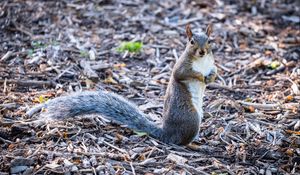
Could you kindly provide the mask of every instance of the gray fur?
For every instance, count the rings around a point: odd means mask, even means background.
[[[39,120],[48,120],[63,119],[79,115],[92,114],[99,114],[108,119],[120,124],[126,124],[130,128],[134,130],[142,131],[146,132],[152,136],[159,139],[162,135],[162,129],[158,127],[155,123],[146,118],[145,114],[142,113],[137,107],[137,106],[118,95],[110,93],[103,91],[90,92],[85,92],[76,93],[72,95],[59,97],[48,101],[46,103],[38,105],[27,112],[27,115],[31,116],[43,108],[46,109],[41,112]]]
[[[193,37],[196,43],[202,48],[204,47],[208,40],[208,38],[206,34],[202,32],[198,33],[197,33],[193,35]]]

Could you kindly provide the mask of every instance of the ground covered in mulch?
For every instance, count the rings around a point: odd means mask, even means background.
[[[60,1],[12,0],[1,0],[0,6],[0,174],[51,174],[55,173],[94,174],[254,174],[299,174],[300,170],[300,91],[300,33],[299,2],[290,0],[226,1],[217,0],[211,1],[168,0],[164,1],[148,0],[141,1],[127,0],[64,0]],[[194,30],[204,30],[208,23],[213,23],[212,43],[219,75],[216,81],[208,86],[204,100],[205,118],[201,125],[199,139],[195,140],[194,147],[188,147],[164,144],[154,139],[135,132],[96,116],[49,123],[37,128],[24,125],[24,122],[35,120],[24,115],[27,110],[34,105],[56,97],[76,91],[103,89],[117,93],[129,99],[139,105],[141,109],[157,122],[161,118],[163,99],[172,67],[184,49],[186,41],[184,29],[189,22]],[[142,49],[139,53],[121,52],[117,49],[124,41],[137,41],[143,43]]]

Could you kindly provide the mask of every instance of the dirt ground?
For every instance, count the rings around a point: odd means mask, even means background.
[[[59,1],[25,0],[1,0],[0,6],[0,174],[170,174],[207,174],[211,175],[240,174],[300,174],[300,168],[300,45],[300,1],[284,0],[223,1],[219,0],[208,1],[194,0],[162,0],[63,0]],[[184,50],[186,41],[185,25],[190,23],[193,30],[204,30],[209,23],[213,24],[214,30],[211,40],[219,75],[216,81],[208,85],[204,100],[205,117],[200,129],[199,137],[194,144],[195,148],[165,144],[143,134],[134,132],[97,116],[86,117],[54,122],[38,127],[29,126],[23,123],[36,119],[25,116],[25,112],[34,105],[59,96],[78,91],[103,89],[117,93],[129,99],[135,103],[155,121],[160,121],[165,91],[174,63]],[[117,50],[124,41],[138,42],[144,44],[139,52],[121,52]]]

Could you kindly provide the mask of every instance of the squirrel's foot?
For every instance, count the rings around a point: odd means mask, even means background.
[[[212,83],[210,82],[214,82],[217,76],[217,74],[216,69],[214,69],[206,76],[205,77],[205,84]]]

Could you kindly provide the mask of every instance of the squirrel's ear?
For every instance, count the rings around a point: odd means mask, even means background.
[[[211,23],[207,26],[206,31],[206,35],[209,37],[213,30],[212,24]]]
[[[193,34],[192,32],[189,24],[187,24],[186,27],[186,34],[189,40],[193,39],[192,38]]]

